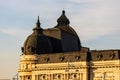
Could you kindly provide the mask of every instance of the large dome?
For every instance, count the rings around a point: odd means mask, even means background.
[[[40,26],[39,17],[38,20],[36,24],[36,26],[33,30],[33,33],[27,37],[26,41],[25,42],[23,48],[22,46],[22,50],[23,54],[39,54],[48,53],[52,52],[52,48],[51,43],[49,39],[49,37],[48,37],[43,34],[43,30]]]
[[[81,47],[81,43],[77,34],[73,28],[69,25],[70,23],[69,19],[65,16],[65,12],[63,9],[62,13],[63,14],[59,17],[57,21],[59,23],[53,28],[52,28],[44,29],[44,30],[40,27],[39,16],[36,24],[36,26],[33,30],[33,33],[27,37],[27,38],[22,49],[23,54],[41,54],[54,53],[67,52],[76,51],[80,51],[82,46]]]

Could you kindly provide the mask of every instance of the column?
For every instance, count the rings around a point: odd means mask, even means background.
[[[49,74],[49,79],[51,80],[51,74]]]
[[[36,74],[35,76],[35,80],[36,80]]]
[[[69,74],[65,74],[65,80],[69,80],[68,79],[67,75]]]
[[[51,80],[53,80],[53,75],[55,74],[51,74]]]
[[[35,75],[35,80],[38,80],[38,75]]]
[[[20,76],[20,80],[23,80],[23,76]]]
[[[39,77],[40,77],[38,73],[38,79],[39,80],[41,79]]]
[[[25,76],[24,75],[22,80],[25,80]]]
[[[65,75],[64,73],[63,76],[64,79],[62,80],[65,80]]]
[[[81,80],[83,80],[83,73],[81,73]]]
[[[64,74],[61,74],[61,80],[64,80]]]
[[[22,80],[22,76],[20,76],[20,80]]]
[[[35,75],[32,75],[31,80],[36,80],[35,77]]]

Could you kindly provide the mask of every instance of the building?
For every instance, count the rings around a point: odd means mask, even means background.
[[[27,38],[22,48],[21,47],[22,53],[22,54],[20,57],[20,66],[18,71],[20,76],[20,80],[120,80],[120,50],[90,50],[89,48],[85,47],[82,46],[79,38],[77,34],[74,29],[70,26],[70,22],[68,18],[66,17],[65,12],[63,9],[62,14],[59,18],[58,17],[57,24],[55,27],[47,29],[42,29],[40,25],[39,16],[35,27],[34,29],[33,27],[33,33],[27,37]]]

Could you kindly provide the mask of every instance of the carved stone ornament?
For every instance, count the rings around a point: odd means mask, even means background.
[[[80,59],[80,56],[75,56],[75,59],[78,60]]]
[[[113,59],[115,56],[115,54],[113,53],[109,55],[110,59]]]
[[[100,60],[102,59],[103,55],[101,54],[99,55],[97,55],[97,59]]]
[[[62,55],[59,59],[61,60],[59,61],[62,61],[66,58],[63,56]]]
[[[45,62],[47,62],[51,59],[48,58],[44,58]]]

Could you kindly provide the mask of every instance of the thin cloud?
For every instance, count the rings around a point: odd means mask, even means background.
[[[103,0],[67,0],[72,2],[75,3],[91,3],[101,1]]]
[[[116,2],[112,1],[108,1],[106,0],[106,1],[99,3],[98,3],[94,5],[92,5],[94,4],[90,5],[95,7],[90,7],[82,9],[83,12],[81,13],[79,12],[81,11],[77,12],[81,14],[79,14],[75,15],[73,13],[72,24],[73,25],[75,25],[75,28],[79,35],[83,40],[84,41],[89,41],[94,40],[107,35],[111,35],[116,33],[116,32],[120,31],[120,17],[119,15],[120,11],[120,7],[119,9],[120,5]],[[83,13],[85,14],[82,14]]]
[[[1,28],[0,31],[1,34],[5,34],[11,36],[16,37],[20,39],[20,38],[24,38],[25,36],[25,34],[29,34],[30,33],[29,30],[27,30],[19,28],[15,27],[17,28],[13,27],[15,28],[11,27],[6,27],[8,28]]]
[[[115,31],[120,29],[119,27],[120,23],[120,15],[119,17],[120,11],[120,7],[119,3],[120,1],[118,0],[112,1],[114,0],[67,0],[65,4],[63,5],[65,9],[68,9],[65,11],[69,11],[67,13],[68,19],[70,16],[70,20],[73,26],[75,25],[75,29],[77,30],[79,36],[84,36],[83,39],[83,40],[87,41],[96,39],[102,36],[111,34],[111,32],[115,32]],[[7,9],[13,9],[11,10],[17,11],[23,14],[23,13],[26,14],[31,15],[33,18],[35,13],[38,14],[38,11],[40,16],[42,16],[42,19],[44,19],[41,24],[44,26],[49,27],[54,27],[56,24],[55,25],[51,24],[52,23],[56,23],[56,19],[60,16],[59,15],[55,15],[59,13],[54,13],[62,6],[62,2],[64,2],[64,1],[58,2],[60,1],[55,1],[52,3],[49,2],[49,0],[42,1],[36,0],[38,1],[31,1],[17,0],[13,2],[10,1],[12,0],[8,0],[8,3],[5,2],[7,1],[2,1],[1,4],[9,8]],[[9,31],[7,31],[3,29],[2,28],[2,32],[16,36],[18,36],[22,33],[19,32],[24,30],[18,29],[13,28],[11,29],[6,29]],[[87,34],[83,33],[85,32],[89,33]],[[41,3],[40,5],[38,4]],[[73,4],[76,3],[78,4]],[[52,15],[47,15],[50,14]],[[60,4],[61,6],[59,6]],[[50,23],[48,22],[52,22]],[[22,25],[24,25],[23,23]],[[45,4],[47,5],[44,5]],[[50,9],[51,8],[53,9]],[[61,13],[60,14],[61,16]],[[51,20],[52,19],[54,20]],[[81,30],[83,31],[80,31]]]
[[[88,46],[89,48],[96,49],[102,49],[115,48],[119,48],[120,34],[120,4],[119,6],[120,0],[1,0],[0,5],[0,11],[1,9],[0,17],[1,15],[0,22],[0,33],[2,37],[1,41],[0,41],[2,46],[1,46],[3,50],[1,50],[1,53],[4,53],[5,56],[9,54],[8,53],[15,59],[14,62],[10,59],[8,58],[9,63],[14,63],[15,65],[18,64],[18,60],[16,58],[15,54],[18,55],[20,55],[20,48],[24,42],[27,36],[32,33],[32,29],[38,15],[39,14],[42,27],[44,26],[47,27],[53,27],[56,25],[56,21],[57,19],[61,14],[61,10],[64,9],[66,10],[66,15],[70,20],[71,24],[70,24],[77,32],[79,36],[83,46]],[[0,68],[2,69],[0,71],[4,71],[5,74],[7,74],[12,71],[15,72],[15,66],[11,65],[14,69],[8,70],[6,72],[7,67],[5,67],[3,66],[4,69]],[[4,66],[11,66],[8,64]],[[10,41],[11,35],[14,40],[12,38]],[[10,78],[14,73],[9,76]],[[6,26],[7,24],[7,27],[3,27],[1,26]],[[4,78],[8,77],[8,76],[4,76]],[[4,61],[0,58],[1,59],[0,61]],[[8,51],[5,49],[9,49]],[[3,78],[3,76],[0,77]]]

